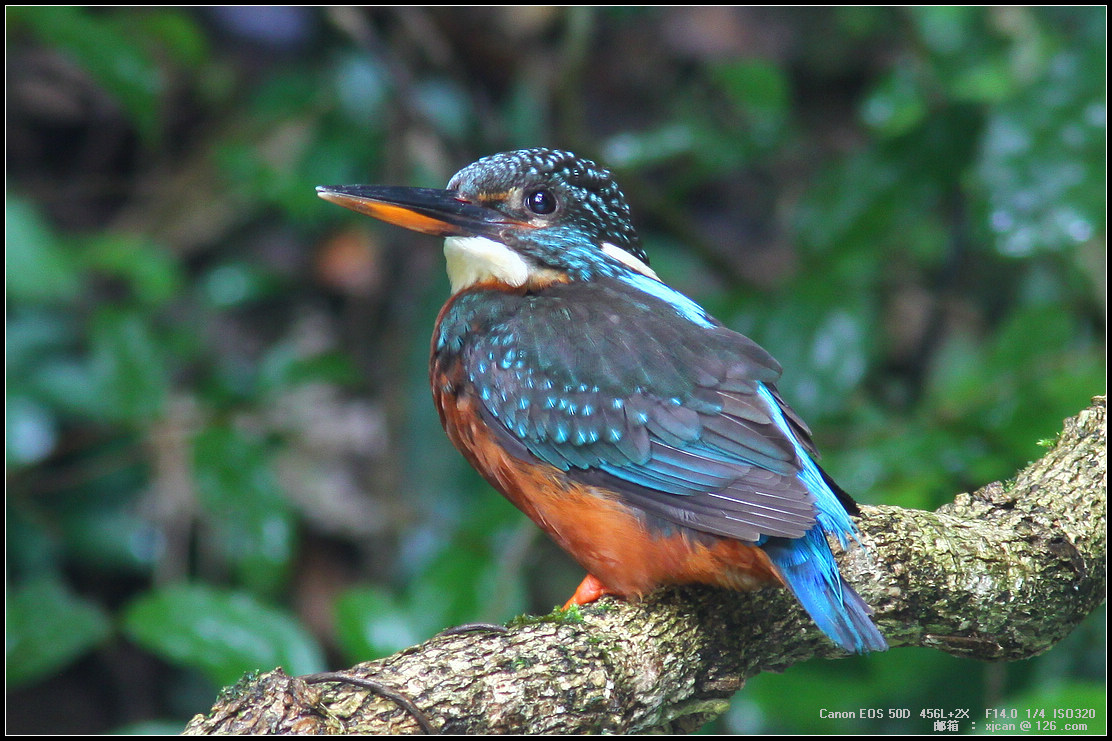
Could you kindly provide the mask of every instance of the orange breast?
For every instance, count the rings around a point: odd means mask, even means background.
[[[703,583],[741,590],[753,589],[771,582],[783,582],[763,550],[751,544],[694,532],[677,526],[666,533],[648,527],[642,517],[612,492],[573,481],[564,472],[545,463],[524,461],[506,452],[480,416],[477,401],[455,363],[439,361],[434,357],[432,380],[435,400],[447,435],[471,464],[497,489],[547,533],[613,593],[629,597],[642,595],[663,584]]]

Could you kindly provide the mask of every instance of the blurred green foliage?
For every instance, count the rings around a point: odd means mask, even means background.
[[[319,646],[294,619],[271,606],[261,604],[250,595],[197,585],[176,585],[162,589],[152,590],[132,602],[122,616],[123,632],[138,645],[170,661],[197,669],[219,686],[233,684],[244,672],[243,667],[283,666],[292,676],[323,671],[323,660]]]
[[[927,508],[1021,468],[1105,384],[1105,8],[765,8],[115,9],[7,8],[8,55],[7,330],[7,543],[9,730],[38,733],[136,731],[207,709],[219,685],[279,664],[298,674],[387,654],[455,623],[547,611],[573,588],[581,574],[468,468],[443,437],[425,387],[426,340],[447,286],[431,240],[380,227],[317,200],[315,184],[373,182],[436,186],[477,157],[517,146],[563,146],[597,158],[617,171],[658,273],[769,349],[786,368],[781,391],[814,427],[828,470],[863,502]],[[798,667],[782,676],[761,675],[740,693],[716,732],[913,732],[923,723],[822,720],[817,709],[1098,706],[1105,677],[1103,611],[1046,656],[1016,665],[982,666],[921,649]]]

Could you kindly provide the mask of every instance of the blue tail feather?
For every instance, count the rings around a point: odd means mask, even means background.
[[[860,596],[843,579],[820,527],[816,525],[803,538],[792,540],[775,538],[767,540],[763,547],[793,593],[806,611],[824,633],[845,650],[856,653],[887,650],[887,643],[871,620],[872,611]]]
[[[815,498],[816,524],[800,539],[768,538],[762,545],[790,589],[804,608],[824,633],[845,650],[857,653],[887,650],[887,643],[871,619],[872,610],[856,592],[844,581],[826,539],[828,533],[836,535],[842,546],[846,547],[850,539],[856,540],[856,528],[845,509],[825,480],[818,467],[795,438],[773,395],[762,383],[757,390],[767,402],[777,424],[793,440],[801,469],[797,476]]]

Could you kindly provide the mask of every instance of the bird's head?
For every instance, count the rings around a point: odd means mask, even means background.
[[[413,230],[446,237],[445,250],[453,292],[490,280],[514,287],[558,281],[579,281],[630,270],[655,279],[632,223],[628,205],[608,170],[566,151],[538,148],[494,154],[467,166],[452,177],[446,190],[384,186],[319,186],[317,195],[340,205]]]

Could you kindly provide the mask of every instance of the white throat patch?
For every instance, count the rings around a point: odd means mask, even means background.
[[[449,237],[445,239],[444,250],[452,294],[481,281],[494,279],[516,287],[524,285],[530,277],[530,266],[523,257],[503,244],[485,237]]]

